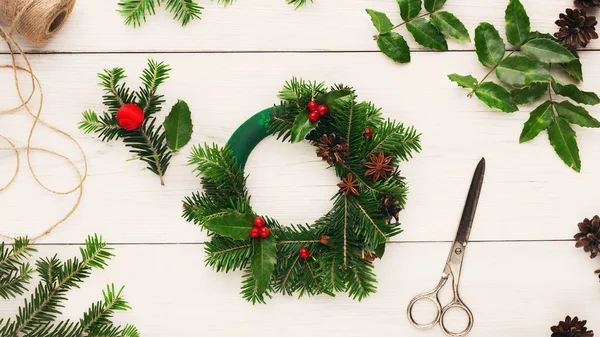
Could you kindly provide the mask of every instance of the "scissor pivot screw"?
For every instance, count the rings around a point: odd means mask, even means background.
[[[462,253],[462,248],[456,248],[455,251],[456,254],[459,255]]]

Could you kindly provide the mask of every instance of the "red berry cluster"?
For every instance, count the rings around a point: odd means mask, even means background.
[[[256,217],[253,222],[254,227],[250,229],[250,236],[253,238],[266,238],[269,236],[270,232],[269,228],[265,227],[265,223],[264,219],[260,217]]]
[[[329,111],[327,106],[325,105],[320,105],[315,101],[310,101],[307,106],[309,113],[308,117],[311,123],[312,122],[316,122],[322,117],[328,114]]]
[[[299,256],[304,259],[308,259],[309,258],[311,254],[310,250],[305,247],[303,247],[299,249]]]
[[[373,134],[372,129],[370,128],[366,128],[364,132],[364,137],[369,139],[372,138]]]

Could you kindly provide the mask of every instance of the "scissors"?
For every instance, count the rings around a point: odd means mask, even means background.
[[[419,329],[430,329],[439,323],[441,328],[445,335],[455,337],[459,337],[467,335],[473,327],[473,315],[470,309],[464,304],[459,295],[458,290],[463,259],[473,222],[483,182],[485,170],[485,159],[482,158],[475,171],[468,194],[459,225],[458,230],[438,285],[430,291],[416,296],[408,305],[407,313],[408,319],[412,325]],[[429,323],[425,324],[417,323],[413,316],[413,309],[416,303],[423,300],[428,300],[433,302],[437,308],[437,313],[435,319]],[[460,332],[452,332],[447,329],[444,322],[444,316],[449,310],[455,308],[464,311],[468,317],[468,322],[466,328]],[[443,308],[439,298],[440,291],[448,281],[449,277],[453,279],[452,283],[454,299]]]

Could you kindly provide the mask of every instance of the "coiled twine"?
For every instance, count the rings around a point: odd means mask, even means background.
[[[7,30],[9,34],[15,32],[21,35],[34,44],[42,44],[49,40],[64,25],[71,13],[75,4],[75,0],[0,0],[0,18],[8,28]]]

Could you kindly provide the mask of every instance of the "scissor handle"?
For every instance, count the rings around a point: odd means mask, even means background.
[[[441,321],[442,315],[442,307],[439,298],[439,293],[442,288],[448,280],[448,276],[443,276],[438,284],[435,288],[428,292],[415,296],[411,301],[408,306],[407,311],[407,316],[410,323],[415,327],[419,329],[429,329],[433,327]],[[423,324],[419,323],[414,319],[413,314],[413,309],[415,304],[424,300],[428,300],[434,303],[436,307],[436,314],[435,318],[431,322]]]
[[[474,320],[473,315],[471,311],[462,301],[457,292],[454,298],[448,305],[444,306],[441,310],[441,314],[439,320],[440,325],[442,330],[447,336],[454,337],[459,337],[466,336],[472,329]],[[448,330],[446,326],[445,327],[444,317],[450,309],[458,309],[463,311],[467,314],[468,320],[467,325],[465,329],[459,332],[455,332]]]

